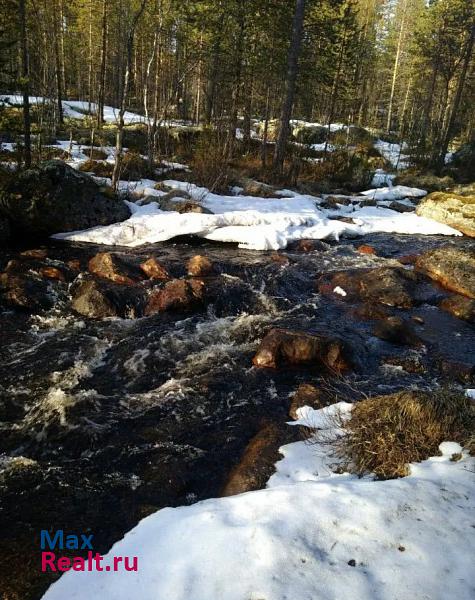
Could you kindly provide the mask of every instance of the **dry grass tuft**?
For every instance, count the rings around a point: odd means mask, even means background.
[[[350,418],[344,425],[346,434],[335,441],[337,455],[343,460],[348,471],[361,475],[373,473],[378,479],[388,479],[406,476],[408,472],[408,463],[419,462],[438,454],[439,444],[444,441],[457,441],[473,454],[475,447],[475,404],[462,393],[454,390],[439,390],[434,392],[408,391],[385,396],[369,398],[354,405]]]

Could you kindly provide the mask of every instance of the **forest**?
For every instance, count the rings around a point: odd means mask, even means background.
[[[0,0],[0,600],[473,600],[475,537],[475,7],[473,0]]]

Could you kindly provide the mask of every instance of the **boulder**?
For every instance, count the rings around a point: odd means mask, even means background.
[[[453,154],[450,166],[456,168],[460,177],[465,180],[472,181],[475,170],[475,138],[472,141],[464,144]]]
[[[297,410],[305,406],[308,406],[315,409],[320,409],[328,405],[328,402],[324,398],[321,390],[313,385],[308,383],[300,384],[293,396],[291,402],[289,409],[289,416],[296,421],[298,418]]]
[[[320,125],[313,125],[309,126],[303,125],[296,125],[293,130],[292,134],[296,141],[303,144],[313,145],[314,144],[320,144],[324,143],[328,136],[328,128]]]
[[[401,202],[396,201],[392,201],[389,206],[388,208],[395,211],[400,213],[404,213],[413,212],[415,208],[414,206],[410,206]]]
[[[48,282],[33,274],[12,272],[14,269],[8,269],[0,275],[0,296],[6,305],[14,308],[32,312],[51,308],[54,303],[54,297],[51,292]]]
[[[143,278],[143,272],[138,268],[128,263],[121,257],[116,254],[107,252],[103,253],[99,253],[89,260],[88,266],[89,272],[104,279],[107,279],[115,283],[125,285],[133,285]]]
[[[364,244],[362,245],[361,245],[356,248],[357,252],[364,254],[376,255],[377,253],[374,247],[370,245]]]
[[[127,219],[130,215],[130,211],[123,201],[103,195],[98,186],[91,177],[72,168],[61,161],[53,160],[44,163],[40,166],[23,171],[5,185],[0,191],[0,214],[7,217],[10,221],[13,231],[32,237],[47,237],[54,233],[85,229],[100,225],[106,225]]]
[[[320,335],[282,329],[272,329],[263,339],[253,359],[253,364],[258,367],[269,368],[277,368],[283,365],[301,365],[323,367],[330,371],[338,373],[348,370],[351,366],[348,349],[341,340]]]
[[[167,200],[165,200],[163,196],[158,199],[160,210],[167,211],[172,211],[177,212],[181,214],[189,213],[214,214],[210,210],[198,203],[192,200],[180,199],[176,197],[173,197]]]
[[[94,319],[101,319],[109,317],[131,318],[135,318],[141,315],[143,302],[143,293],[136,287],[132,288],[93,279],[86,279],[78,282],[71,290],[72,298],[72,307],[74,311],[86,317]]]
[[[151,257],[140,264],[140,268],[143,272],[149,279],[156,280],[166,280],[170,279],[170,275],[165,267],[160,264],[155,257]]]
[[[464,196],[449,192],[435,192],[430,194],[420,202],[416,210],[417,215],[429,218],[452,227],[466,235],[471,237],[475,237],[475,195]]]
[[[239,181],[240,184],[243,189],[242,194],[243,195],[253,196],[265,198],[269,198],[276,197],[276,189],[273,187],[265,183],[246,178]]]
[[[394,316],[390,316],[377,323],[374,329],[374,335],[379,338],[392,343],[401,345],[420,346],[422,342],[415,332],[411,324],[399,317]]]
[[[461,248],[451,245],[445,245],[424,253],[417,258],[415,268],[440,284],[447,289],[454,292],[475,300],[475,250]]]
[[[145,308],[145,315],[150,316],[160,312],[169,311],[188,311],[201,305],[204,299],[204,282],[198,279],[173,279],[165,284],[162,288],[152,291]]]
[[[230,496],[258,489],[264,488],[269,478],[275,470],[275,464],[279,459],[279,448],[284,445],[298,440],[298,428],[290,427],[285,424],[270,423],[265,426],[251,439],[238,463],[229,474],[220,496]]]
[[[203,277],[212,274],[214,270],[214,266],[210,259],[204,256],[200,255],[195,255],[188,261],[186,266],[188,275],[195,277]]]
[[[475,323],[475,300],[459,295],[453,295],[444,299],[439,305],[440,308],[445,311],[460,319],[466,320],[470,323]]]

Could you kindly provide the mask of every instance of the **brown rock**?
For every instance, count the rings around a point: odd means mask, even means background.
[[[271,368],[277,368],[282,365],[304,365],[324,367],[333,372],[339,373],[350,368],[350,362],[347,349],[341,340],[304,332],[293,331],[282,329],[272,329],[263,339],[253,359],[253,364],[258,367]]]
[[[27,274],[17,274],[9,272],[0,273],[0,294],[6,304],[14,308],[32,312],[39,310],[51,308],[53,305],[53,299],[49,293],[48,283],[41,279],[33,275]]]
[[[202,277],[207,276],[213,273],[214,269],[213,264],[210,259],[204,256],[200,255],[196,255],[189,259],[186,266],[188,275],[195,277]]]
[[[393,307],[405,308],[409,308],[413,306],[413,297],[415,277],[413,273],[403,269],[382,267],[368,272],[361,276],[360,281],[360,294],[363,299],[376,302]]]
[[[419,255],[415,255],[411,254],[412,255],[404,255],[397,258],[397,259],[401,264],[406,265],[413,265],[415,264],[417,260]]]
[[[289,264],[290,262],[289,258],[285,255],[275,252],[271,254],[270,259],[274,262],[276,263],[284,266]]]
[[[142,278],[142,275],[138,268],[133,267],[116,255],[108,252],[104,253],[99,253],[89,260],[88,267],[90,272],[100,277],[122,285],[132,285]]]
[[[298,440],[298,428],[282,424],[270,423],[258,432],[250,441],[237,465],[231,471],[223,488],[221,496],[230,496],[265,487],[267,481],[275,469],[275,463],[280,459],[279,448],[283,445]]]
[[[289,410],[289,416],[293,419],[298,420],[297,410],[305,405],[315,409],[320,409],[327,405],[327,403],[323,397],[322,391],[313,385],[311,384],[305,383],[299,385],[299,386],[292,398]]]
[[[357,247],[357,251],[360,253],[364,254],[377,255],[376,251],[374,247],[370,245],[369,245],[364,244]]]
[[[157,261],[155,257],[151,257],[144,262],[139,265],[141,269],[149,279],[156,280],[166,280],[170,279],[170,275],[166,269]]]
[[[50,266],[46,266],[48,267],[42,267],[39,272],[42,277],[49,279],[56,280],[64,282],[65,281],[65,277],[64,275],[58,268]]]
[[[173,279],[165,284],[163,288],[153,291],[150,296],[145,311],[145,315],[149,316],[159,312],[179,310],[187,311],[198,306],[203,302],[204,296],[204,282],[197,279],[190,280],[180,279]]]
[[[422,272],[432,279],[436,281],[444,287],[452,291],[470,298],[475,299],[475,250],[459,248],[451,245],[446,245],[427,252],[419,256],[416,262],[416,269]]]
[[[442,358],[439,362],[439,367],[441,374],[451,381],[456,381],[463,384],[475,384],[475,360],[468,361],[467,362]]]
[[[104,281],[88,279],[80,282],[72,288],[72,308],[78,313],[89,318],[96,319],[101,319],[109,317],[132,318],[140,316],[143,303],[142,293],[136,288],[131,289],[120,284],[114,284]]]
[[[80,271],[81,269],[81,264],[79,260],[77,259],[73,259],[68,261],[67,260],[66,265],[73,271]]]
[[[21,257],[31,258],[40,260],[44,260],[47,256],[47,251],[44,249],[30,249],[32,250],[27,250],[21,253]]]
[[[475,300],[459,295],[454,295],[444,299],[440,304],[439,307],[443,310],[460,319],[465,320],[471,323],[475,323]]]

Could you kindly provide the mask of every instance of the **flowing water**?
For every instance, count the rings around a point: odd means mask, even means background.
[[[356,400],[363,394],[383,394],[411,386],[429,387],[442,382],[441,361],[468,362],[475,346],[474,327],[437,309],[434,304],[444,293],[429,284],[422,303],[403,314],[423,318],[415,328],[426,344],[419,349],[396,346],[372,336],[373,322],[356,319],[348,302],[318,294],[316,283],[320,275],[336,270],[377,267],[400,255],[414,253],[448,241],[437,237],[391,236],[381,234],[365,238],[364,243],[374,244],[379,257],[357,253],[353,248],[361,242],[332,243],[312,252],[279,252],[290,261],[286,266],[275,261],[270,253],[244,251],[233,247],[182,240],[127,252],[155,256],[176,276],[183,276],[185,260],[197,253],[208,255],[224,276],[225,286],[215,303],[193,314],[168,313],[134,320],[112,319],[92,322],[71,312],[67,291],[59,295],[54,308],[35,316],[0,308],[0,589],[9,600],[39,598],[52,579],[40,572],[39,531],[44,529],[94,533],[95,551],[104,552],[142,517],[164,506],[186,504],[219,494],[228,473],[253,435],[267,422],[288,420],[289,395],[304,381],[327,386],[346,399]],[[266,330],[276,326],[335,335],[344,339],[352,348],[356,370],[345,380],[334,380],[324,373],[309,369],[260,370],[252,367],[252,357]],[[57,244],[48,247],[48,259],[62,261],[79,258],[83,263],[103,247]],[[10,250],[0,257],[0,271],[18,252]],[[401,359],[418,367],[403,369]],[[465,238],[452,243],[471,244]]]

